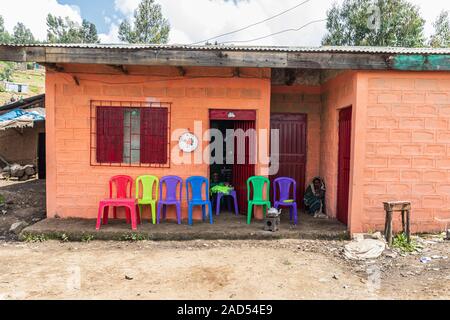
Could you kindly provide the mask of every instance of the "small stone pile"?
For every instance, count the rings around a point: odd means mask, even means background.
[[[24,165],[24,166],[17,164],[13,164],[7,166],[2,169],[1,176],[4,179],[16,178],[20,181],[26,181],[35,177],[37,173],[37,171],[35,165]]]

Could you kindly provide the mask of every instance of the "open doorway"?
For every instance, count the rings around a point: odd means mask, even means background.
[[[45,180],[46,178],[46,137],[45,133],[39,133],[38,138],[38,176],[40,180]]]
[[[223,154],[224,159],[218,163],[215,162],[210,165],[210,177],[218,176],[219,182],[226,182],[233,186],[237,195],[240,214],[246,214],[247,208],[247,179],[255,175],[255,162],[250,160],[251,149],[250,137],[245,137],[245,159],[244,163],[238,163],[235,155],[239,145],[235,137],[234,146],[234,163],[227,163],[227,141],[225,140]],[[255,129],[256,125],[256,111],[216,110],[210,110],[210,128],[219,130],[225,138],[227,130],[238,130],[240,129],[244,131]],[[214,151],[210,156],[216,157]]]

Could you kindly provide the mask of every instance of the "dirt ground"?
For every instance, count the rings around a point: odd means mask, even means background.
[[[71,243],[54,241],[40,242],[16,242],[17,237],[9,231],[10,225],[21,220],[31,224],[45,218],[45,182],[36,180],[23,183],[0,181],[0,194],[6,199],[0,209],[0,299],[226,299],[450,299],[450,241],[444,241],[442,236],[434,236],[415,238],[423,247],[414,254],[392,256],[388,251],[376,260],[358,262],[345,260],[342,249],[349,241],[333,240],[202,240],[179,242],[172,241],[160,242],[145,241],[137,242],[110,242]],[[422,263],[420,257],[431,257],[430,262]]]
[[[63,243],[54,241],[39,243],[29,243],[5,242],[0,245],[0,259],[2,266],[0,277],[0,299],[218,299],[404,299],[450,299],[450,259],[437,259],[425,264],[421,263],[417,255],[393,258],[383,257],[373,262],[351,262],[343,259],[341,249],[346,242],[340,241],[309,240],[245,241],[208,241],[200,240],[187,242],[153,242],[147,241],[131,243],[122,242]],[[441,241],[428,246],[426,254],[431,256],[449,252],[450,243]]]
[[[11,225],[17,222],[23,221],[30,225],[35,223],[45,218],[46,214],[45,203],[45,180],[31,180],[24,182],[10,181],[0,180],[0,194],[1,198],[4,198],[4,202],[0,201],[0,240],[13,240],[18,237],[14,234],[9,232]]]

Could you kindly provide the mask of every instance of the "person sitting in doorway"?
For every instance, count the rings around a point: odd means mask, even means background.
[[[325,196],[326,188],[323,179],[319,177],[315,177],[312,182],[308,187],[305,193],[304,200],[307,212],[312,215],[316,218],[326,218],[325,209]]]

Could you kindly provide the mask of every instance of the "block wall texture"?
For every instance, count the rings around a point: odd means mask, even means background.
[[[412,228],[414,232],[440,231],[446,226],[437,222],[435,218],[450,219],[450,73],[427,73],[409,72],[405,73],[379,72],[377,73],[364,73],[359,81],[368,88],[367,103],[364,179],[364,207],[361,216],[363,230],[384,228],[384,214],[381,203],[385,201],[400,200],[412,201]],[[396,229],[400,227],[398,215]]]
[[[18,130],[11,129],[0,131],[0,153],[9,163],[18,163],[22,165],[32,164],[37,165],[38,163],[37,159],[38,153],[38,143],[39,133],[45,132],[45,122],[38,122],[31,128],[18,129]]]
[[[327,184],[326,205],[327,214],[331,217],[336,217],[337,197],[338,169],[338,153],[339,139],[338,135],[339,123],[339,113],[340,109],[355,105],[355,96],[356,74],[351,72],[342,74],[324,84],[322,88],[322,100],[321,125],[321,136],[320,169],[320,174]],[[352,214],[350,205],[350,214]]]
[[[205,132],[209,127],[209,109],[257,109],[257,129],[270,129],[270,69],[242,69],[240,78],[232,78],[233,70],[225,68],[191,68],[186,70],[186,78],[181,78],[178,68],[160,68],[128,67],[128,74],[113,74],[118,71],[104,66],[87,66],[67,65],[64,73],[48,72],[46,79],[47,97],[46,101],[47,115],[47,211],[50,218],[57,216],[64,218],[72,217],[89,218],[96,218],[99,200],[108,196],[108,181],[113,175],[126,174],[135,178],[140,175],[151,174],[160,177],[167,175],[179,175],[184,179],[194,175],[210,176],[208,164],[178,165],[172,164],[170,168],[157,168],[103,167],[90,165],[90,100],[129,101],[156,101],[172,103],[171,116],[171,130],[183,128],[194,130],[194,121],[201,120]],[[195,212],[195,219],[201,218],[201,210]],[[174,211],[168,211],[169,218],[175,218]],[[183,192],[183,205],[186,206],[184,185]],[[76,74],[79,85],[74,81],[73,74]],[[177,145],[177,141],[172,141],[171,149]],[[256,169],[258,174],[262,170],[258,164]],[[183,210],[184,219],[187,217],[187,210]],[[149,217],[149,212],[145,211],[144,217]]]

